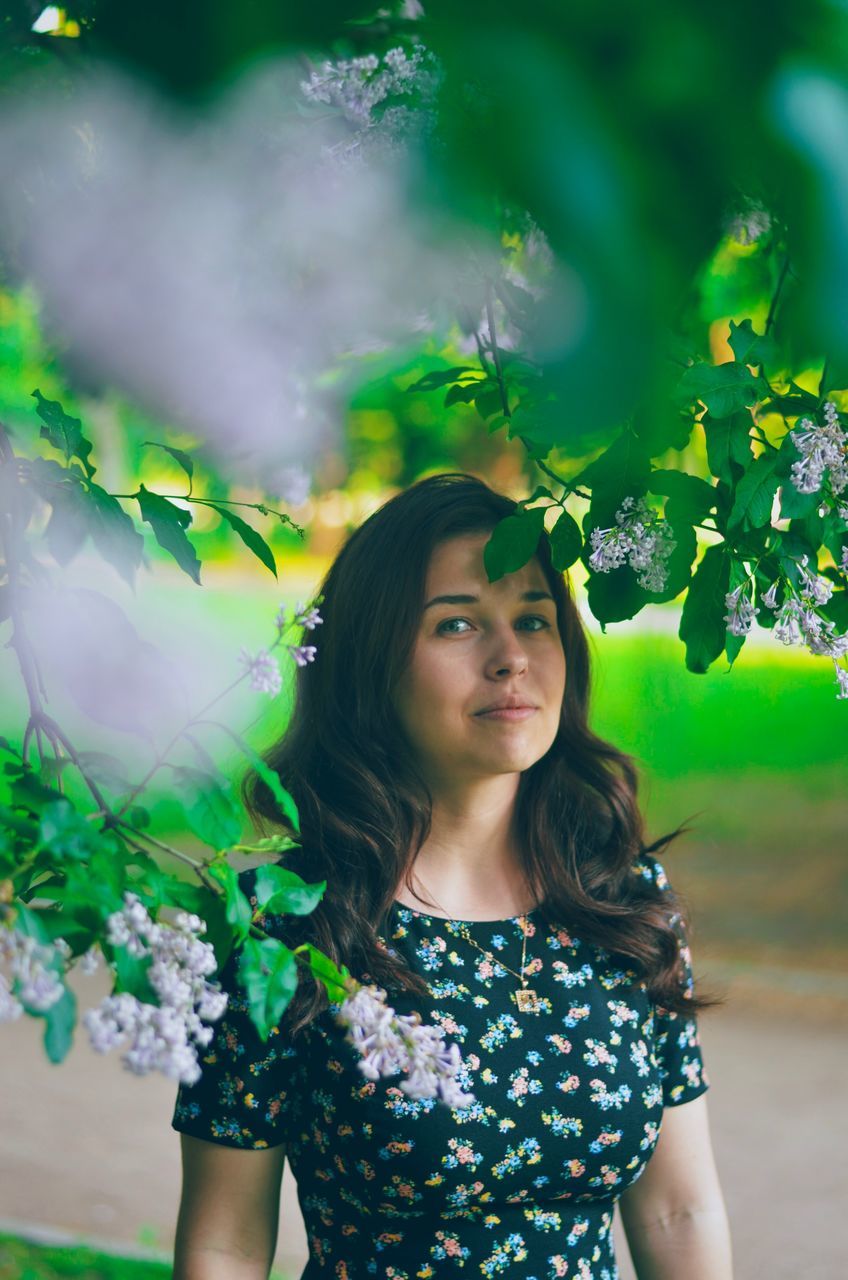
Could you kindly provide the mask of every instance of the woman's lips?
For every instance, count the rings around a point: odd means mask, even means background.
[[[532,706],[497,708],[487,711],[476,713],[477,718],[510,722],[526,720],[534,714],[537,708]]]

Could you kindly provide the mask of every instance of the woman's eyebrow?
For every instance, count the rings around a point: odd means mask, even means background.
[[[440,604],[454,605],[479,603],[481,597],[470,594],[437,595],[424,605],[425,610],[432,606]],[[520,596],[520,601],[529,603],[544,600],[554,601],[553,596],[548,591],[530,590]]]

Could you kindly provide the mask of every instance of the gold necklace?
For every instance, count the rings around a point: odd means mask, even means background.
[[[527,942],[526,915],[517,917],[522,923],[523,944],[522,949],[521,973],[514,971],[491,952],[479,945],[469,934],[464,922],[457,921],[446,914],[445,918],[457,927],[464,939],[488,958],[492,962],[518,978],[521,983],[521,989],[513,993],[518,1011],[538,1013],[542,1007],[537,991],[528,987],[525,971],[526,944]],[[443,907],[434,899],[435,903],[444,912]]]

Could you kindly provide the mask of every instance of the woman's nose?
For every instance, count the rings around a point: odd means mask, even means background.
[[[511,630],[503,636],[498,638],[493,644],[487,665],[487,674],[492,678],[502,678],[510,676],[523,674],[527,669],[528,663],[527,654],[514,632]]]

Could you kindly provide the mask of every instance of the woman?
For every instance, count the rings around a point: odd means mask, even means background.
[[[552,566],[546,537],[525,567],[490,584],[482,553],[492,528],[516,506],[469,475],[440,475],[422,481],[388,502],[351,536],[324,580],[318,662],[298,674],[295,710],[287,732],[266,756],[300,805],[303,848],[284,860],[311,881],[327,879],[326,897],[310,917],[265,918],[265,927],[294,943],[308,938],[352,972],[385,988],[398,1012],[418,1011],[460,1047],[471,1104],[463,1108],[409,1098],[394,1079],[367,1080],[315,981],[302,981],[277,1034],[261,1044],[236,991],[207,1053],[198,1085],[180,1088],[173,1123],[183,1136],[184,1184],[176,1247],[177,1280],[265,1280],[274,1254],[284,1153],[294,1170],[311,1253],[304,1276],[418,1278],[444,1274],[612,1280],[617,1275],[611,1226],[617,1202],[640,1280],[730,1280],[729,1229],[710,1144],[702,1063],[694,1012],[711,1002],[694,997],[683,915],[660,864],[644,846],[633,762],[588,729],[589,653],[582,624],[565,580]],[[267,788],[253,776],[244,792],[259,825],[280,821]],[[221,980],[233,992],[231,964]]]

